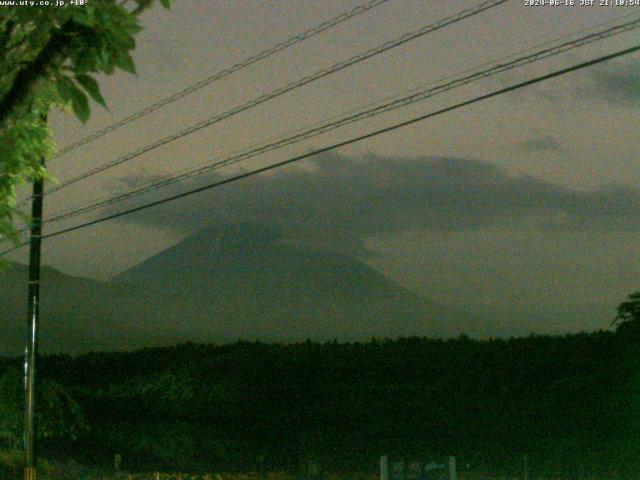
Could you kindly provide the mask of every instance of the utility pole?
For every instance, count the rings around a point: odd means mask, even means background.
[[[25,394],[24,411],[24,453],[25,459],[24,480],[36,480],[36,469],[34,448],[35,432],[34,418],[35,396],[35,373],[37,350],[37,337],[39,322],[41,244],[43,201],[43,186],[44,182],[42,178],[34,180],[33,187],[32,212],[30,230],[30,252],[29,261],[27,338],[26,336],[24,390]]]
[[[449,480],[457,480],[456,456],[450,456],[449,459]]]

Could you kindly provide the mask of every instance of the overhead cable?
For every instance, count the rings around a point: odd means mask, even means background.
[[[568,67],[485,94],[420,116],[337,143],[275,163],[230,177],[184,192],[89,221],[48,234],[42,236],[43,239],[52,238],[108,221],[208,190],[220,187],[227,184],[301,161],[305,159],[393,131],[485,100],[576,71],[617,58],[640,51],[640,45],[625,49]],[[25,242],[10,249],[0,253],[0,257],[29,243]]]
[[[204,120],[178,132],[163,138],[118,158],[69,179],[45,191],[43,195],[51,194],[78,182],[134,159],[144,154],[243,112],[287,93],[373,57],[426,35],[505,3],[510,0],[486,0],[480,4],[470,8],[465,9],[454,15],[446,17],[433,24],[427,25],[354,56],[279,88],[269,93],[261,95],[243,104]],[[18,204],[20,206],[28,202],[32,198],[28,198]]]
[[[384,104],[358,112],[274,142],[269,143],[230,156],[226,158],[170,177],[88,205],[55,215],[45,220],[49,223],[57,222],[125,201],[184,180],[205,174],[302,141],[356,122],[401,108],[466,85],[522,66],[543,60],[556,55],[624,33],[640,28],[640,17],[635,20],[584,36],[577,39],[496,65],[492,67],[478,70],[470,74],[436,86],[413,93],[404,97],[395,99]]]
[[[54,157],[58,158],[79,147],[89,143],[132,122],[141,118],[163,107],[187,96],[211,84],[227,77],[262,60],[326,31],[348,20],[375,8],[392,0],[372,0],[367,3],[358,6],[299,34],[293,36],[237,63],[195,83],[184,89],[160,100],[90,135],[62,148]]]

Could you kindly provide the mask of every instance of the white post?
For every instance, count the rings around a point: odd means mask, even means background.
[[[388,480],[388,456],[384,455],[380,457],[380,480]]]
[[[455,457],[450,455],[449,460],[449,480],[457,480],[456,461]]]

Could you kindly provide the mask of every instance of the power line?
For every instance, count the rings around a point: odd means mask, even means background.
[[[442,114],[535,84],[629,54],[640,51],[640,45],[638,45],[559,70],[488,93],[414,118],[409,120],[337,143],[263,167],[231,177],[197,188],[119,212],[97,219],[86,222],[42,236],[43,239],[52,238],[156,206],[253,176],[321,154],[414,124]],[[0,253],[2,256],[27,244],[27,242]]]
[[[60,157],[77,148],[93,141],[157,110],[197,91],[236,72],[252,65],[258,62],[330,29],[350,19],[375,8],[391,0],[373,0],[365,4],[356,7],[297,35],[291,37],[235,64],[208,77],[145,108],[92,134],[61,149],[54,158]]]
[[[219,161],[180,173],[176,175],[82,207],[58,214],[45,220],[49,223],[61,221],[136,197],[151,191],[228,166],[265,153],[285,147],[353,123],[422,101],[437,95],[524,65],[540,61],[559,54],[624,33],[640,28],[640,17],[635,20],[584,36],[574,40],[499,64],[487,69],[478,69],[471,74],[425,90],[415,91],[408,95],[356,113],[273,142],[268,143],[231,156]]]
[[[631,16],[627,14],[612,20],[598,24],[586,29],[545,42],[535,47],[531,47],[463,71],[462,73],[473,72],[461,78],[450,75],[441,80],[453,78],[450,82],[427,89],[415,89],[403,97],[397,95],[384,99],[388,103],[378,102],[371,108],[349,111],[336,121],[332,121],[324,124],[320,123],[306,130],[301,130],[291,136],[254,147],[217,162],[180,173],[161,181],[152,183],[119,195],[95,202],[86,206],[58,214],[45,220],[48,224],[64,220],[133,198],[154,190],[165,187],[183,180],[204,174],[235,163],[302,141],[355,122],[394,110],[468,84],[524,65],[542,60],[579,47],[630,31],[640,26],[640,18],[580,37],[570,41],[520,57],[518,55],[574,36]],[[513,59],[486,69],[481,68],[507,59]],[[17,233],[24,233],[25,228]]]
[[[516,51],[507,55],[484,62],[481,64],[450,74],[408,91],[399,94],[395,94],[367,104],[340,114],[329,117],[320,122],[316,122],[304,128],[297,128],[295,132],[301,131],[341,117],[345,115],[357,112],[367,108],[380,105],[388,101],[397,99],[407,95],[422,91],[425,87],[452,79],[459,75],[463,75],[499,62],[507,61],[516,57],[543,47],[557,43],[604,26],[613,24],[633,16],[637,15],[637,12],[631,12],[590,26],[527,48]],[[271,137],[270,141],[274,140]]]
[[[63,182],[56,186],[44,192],[43,195],[48,195],[80,181],[131,160],[141,155],[205,128],[301,87],[404,44],[472,16],[505,3],[510,0],[487,0],[476,6],[463,10],[456,14],[442,19],[435,23],[427,25],[359,54],[337,63],[330,67],[316,72],[266,94],[260,96],[246,103],[191,126],[181,131],[156,141],[130,153]],[[30,198],[18,203],[19,206],[25,204]]]
[[[541,51],[534,51],[545,46],[556,44],[561,41],[634,16],[634,13],[620,16],[516,52],[441,78],[424,86],[399,95],[388,96],[384,99],[344,113],[295,131],[288,137],[276,140],[272,139],[267,142],[233,154],[226,159],[194,169],[184,171],[162,181],[152,183],[117,196],[104,199],[83,207],[58,214],[45,220],[49,223],[63,220],[136,197],[153,190],[164,187],[195,176],[201,175],[261,154],[278,149],[341,127],[349,123],[405,106],[405,102],[412,99],[417,102],[458,87],[526,64],[531,63],[607,38],[630,31],[638,27],[638,19],[580,37]],[[462,75],[470,72],[471,76],[456,79],[456,75]],[[495,65],[479,74],[480,69],[493,64]],[[454,79],[443,86],[437,82]],[[533,51],[532,55],[517,57],[522,54]],[[429,85],[437,85],[436,87],[425,89]],[[18,234],[24,233],[27,229],[19,230]],[[499,62],[507,62],[496,65]]]

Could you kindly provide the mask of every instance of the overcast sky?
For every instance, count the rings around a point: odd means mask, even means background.
[[[456,111],[279,171],[48,241],[44,248],[44,261],[68,273],[106,279],[169,246],[203,226],[220,221],[244,220],[276,225],[289,236],[311,238],[355,253],[404,285],[443,303],[482,308],[533,312],[575,310],[610,311],[631,292],[640,288],[640,167],[640,58],[635,54]],[[45,198],[45,210],[49,215],[194,167],[331,117],[428,84],[483,63],[608,21],[611,26],[619,16],[640,15],[640,7],[526,7],[523,0],[516,0],[395,49]],[[51,117],[57,142],[62,147],[271,45],[356,6],[360,2],[341,0],[206,1],[177,0],[170,13],[157,7],[145,15],[136,53],[138,78],[125,74],[100,79],[110,110],[97,107],[86,127],[62,112]],[[211,86],[55,161],[51,171],[62,180],[379,44],[477,3],[468,1],[395,0]],[[426,101],[243,163],[245,169],[273,162],[443,107],[546,72],[636,44],[639,37],[636,31],[464,87]],[[560,317],[554,331],[593,328],[597,319],[563,324]],[[212,180],[211,176],[153,194],[149,199]],[[46,227],[49,232],[75,222]],[[24,250],[11,258],[25,260]]]

